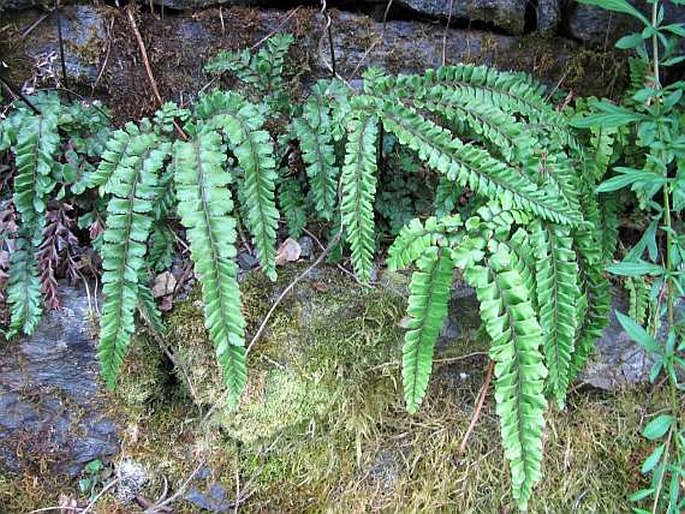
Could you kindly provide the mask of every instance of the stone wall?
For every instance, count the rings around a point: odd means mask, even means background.
[[[567,0],[454,0],[449,13],[450,0],[394,0],[388,10],[386,0],[328,1],[337,71],[346,79],[355,80],[367,66],[379,66],[390,72],[416,72],[445,63],[471,62],[530,72],[551,86],[579,94],[616,95],[624,84],[625,56],[613,51],[613,42],[630,27],[631,20]],[[55,15],[35,0],[0,0],[6,4],[0,16],[0,55],[7,66],[4,72],[17,87],[32,89],[65,85],[87,96],[98,96],[112,106],[120,119],[140,117],[156,107],[125,9],[110,2],[66,2]],[[317,2],[234,0],[218,3],[213,0],[154,0],[142,4],[136,19],[148,52],[151,65],[164,99],[184,103],[210,81],[202,69],[206,60],[220,50],[250,47],[273,32],[291,32],[298,38],[291,66],[301,75],[313,78],[327,75],[331,56],[327,38],[322,38],[326,21]],[[62,26],[67,74],[66,85],[61,75],[57,19]]]

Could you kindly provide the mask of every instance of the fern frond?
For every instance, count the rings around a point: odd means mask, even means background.
[[[187,236],[191,243],[191,256],[202,287],[206,326],[215,350],[229,394],[229,405],[235,406],[246,381],[246,370],[244,340],[245,321],[242,315],[235,260],[236,221],[230,215],[233,208],[233,203],[228,185],[232,180],[231,175],[225,171],[226,153],[222,150],[221,137],[213,131],[198,132],[190,142],[176,142],[174,154],[175,183],[177,187],[178,209],[182,223],[187,229]]]
[[[40,321],[42,313],[42,298],[40,281],[36,261],[30,243],[23,239],[18,239],[16,243],[16,249],[12,254],[10,260],[9,276],[6,291],[6,295],[10,313],[10,326],[6,336],[9,340],[20,334],[30,335],[34,333]]]
[[[460,217],[457,215],[445,218],[430,217],[423,223],[416,217],[403,227],[388,250],[387,264],[391,272],[406,268],[416,261],[429,247],[438,246],[439,241],[449,236],[454,237],[462,225]]]
[[[91,188],[105,186],[116,169],[120,166],[126,166],[130,165],[126,160],[136,160],[136,155],[130,155],[129,145],[132,139],[140,135],[140,130],[134,123],[128,122],[124,128],[113,132],[106,144],[106,148],[96,171],[91,175],[88,187]]]
[[[579,273],[575,253],[572,248],[572,239],[568,227],[543,224],[535,234],[534,244],[536,263],[536,281],[537,303],[540,323],[543,333],[545,360],[548,371],[547,386],[561,410],[564,406],[566,394],[570,381],[570,373],[571,357],[574,351],[577,322],[577,299],[581,294],[577,279]]]
[[[294,238],[300,238],[307,221],[307,215],[306,200],[300,182],[297,177],[286,177],[281,179],[278,188],[278,199],[280,210],[285,218],[289,235]]]
[[[345,159],[340,181],[342,194],[340,209],[346,232],[346,240],[350,245],[354,270],[361,281],[365,282],[369,280],[373,264],[374,244],[374,215],[373,206],[375,197],[377,176],[376,147],[378,135],[378,117],[374,115],[366,115],[360,109],[355,112],[348,125],[348,138]]]
[[[294,119],[291,125],[292,131],[299,141],[303,159],[308,177],[318,216],[327,221],[332,221],[336,204],[336,192],[338,176],[340,172],[335,163],[335,152],[332,141],[331,125],[328,110],[314,100],[309,100],[304,108],[303,117]]]
[[[563,224],[576,224],[579,220],[578,214],[564,207],[565,202],[559,198],[551,198],[543,193],[530,179],[495,158],[486,151],[472,145],[466,145],[450,134],[447,130],[424,118],[415,112],[391,102],[385,102],[383,112],[383,123],[388,130],[396,135],[401,143],[418,152],[419,158],[435,169],[462,185],[467,185],[475,192],[489,198],[498,200],[504,205],[526,210],[544,219]]]
[[[54,158],[60,142],[58,131],[58,117],[54,111],[48,111],[41,115],[26,116],[23,120],[16,135],[17,139],[15,152],[16,174],[14,180],[14,203],[17,210],[21,215],[22,223],[28,233],[34,238],[40,238],[40,231],[38,225],[39,218],[44,214],[47,204],[48,194],[53,190],[55,183],[52,173],[55,162]]]
[[[628,314],[637,324],[642,325],[644,324],[650,304],[649,297],[650,286],[644,276],[636,277],[625,277],[625,286],[629,293],[629,307]]]
[[[138,295],[138,276],[145,266],[144,258],[147,248],[147,241],[152,223],[153,201],[157,192],[158,175],[169,153],[169,143],[160,143],[154,134],[140,133],[137,137],[131,138],[126,157],[113,170],[105,186],[105,192],[113,195],[107,206],[107,227],[103,235],[102,255],[104,272],[102,276],[104,300],[98,348],[98,354],[103,377],[108,387],[113,390],[135,327],[134,318]]]
[[[599,231],[601,235],[602,255],[602,260],[606,262],[611,261],[617,246],[619,234],[619,224],[618,213],[619,207],[618,196],[614,194],[602,194],[598,203],[600,212],[600,217],[601,223]]]
[[[525,510],[534,485],[541,478],[542,440],[546,402],[543,393],[544,380],[546,373],[540,348],[542,340],[541,330],[531,303],[530,290],[517,268],[507,247],[500,244],[496,254],[490,257],[486,266],[474,265],[465,270],[464,277],[476,290],[480,305],[481,318],[492,341],[490,354],[495,363],[495,394],[505,455],[510,464],[513,494],[520,509]]]
[[[574,379],[583,367],[594,348],[595,341],[602,336],[603,331],[609,323],[609,313],[611,306],[610,284],[604,275],[604,262],[601,254],[602,250],[600,241],[594,229],[588,225],[577,229],[573,236],[574,241],[573,248],[578,258],[579,283],[584,297],[583,305],[584,311],[577,319],[581,320],[576,333],[575,350],[572,356],[571,365],[570,381]]]
[[[161,313],[155,301],[150,288],[145,282],[144,278],[139,279],[138,294],[138,310],[142,318],[147,325],[159,335],[163,335],[166,334],[166,327],[163,322]]]
[[[454,265],[451,259],[449,251],[435,247],[431,247],[424,251],[418,261],[418,269],[412,274],[407,311],[409,317],[408,330],[405,334],[402,369],[404,392],[407,409],[410,413],[416,412],[425,395],[432,368],[434,346],[446,318],[450,296]]]
[[[245,223],[253,237],[253,241],[259,258],[266,275],[272,280],[276,279],[275,259],[276,249],[276,237],[279,215],[275,205],[275,186],[278,178],[273,146],[269,133],[262,129],[264,118],[259,109],[234,93],[215,92],[202,98],[198,103],[198,112],[206,121],[206,126],[220,128],[228,145],[244,171],[244,179],[241,185],[244,193],[246,216]]]

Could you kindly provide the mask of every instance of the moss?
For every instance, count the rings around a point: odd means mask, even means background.
[[[137,407],[153,400],[163,398],[165,394],[164,386],[168,372],[165,365],[166,358],[160,346],[142,333],[138,333],[134,337],[120,373],[116,391],[117,396],[126,406]]]

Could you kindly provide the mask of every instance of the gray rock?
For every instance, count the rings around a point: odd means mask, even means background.
[[[561,21],[561,8],[559,0],[538,0],[537,4],[536,23],[537,30],[544,33],[548,32],[552,32],[556,30]]]
[[[609,390],[615,390],[627,385],[649,382],[649,373],[655,361],[653,356],[629,337],[616,318],[616,310],[624,313],[628,311],[628,300],[625,293],[621,290],[615,289],[613,293],[612,308],[610,315],[610,324],[596,343],[596,350],[579,376],[579,380],[598,388]],[[685,300],[681,300],[677,306],[676,314],[678,319],[682,319],[685,314]],[[667,332],[667,322],[665,318],[661,325],[659,339],[663,340]]]
[[[452,19],[459,20],[470,20],[490,24],[511,34],[520,34],[524,32],[526,0],[454,0],[452,10]],[[400,0],[399,3],[421,14],[432,16],[449,17],[449,1],[443,0]]]
[[[45,463],[52,472],[77,475],[85,464],[97,458],[103,459],[114,454],[119,449],[115,423],[107,417],[105,401],[102,397],[94,342],[91,336],[91,326],[88,316],[88,299],[84,291],[63,287],[62,292],[63,310],[50,312],[40,325],[34,336],[3,344],[4,348],[0,355],[0,468],[16,473],[26,469],[37,469]]]
[[[229,499],[226,489],[221,484],[213,483],[204,491],[194,486],[191,487],[184,497],[186,501],[206,511],[218,513],[225,512],[229,512],[236,504]]]
[[[66,70],[70,87],[75,82],[91,84],[95,81],[107,50],[107,9],[86,5],[62,6],[60,13]],[[28,88],[54,87],[57,82],[63,82],[59,53],[59,38],[54,15],[40,22],[27,34],[19,48],[23,49],[24,53],[21,57],[25,64],[31,64],[30,76],[22,77],[25,84]],[[16,26],[28,27],[43,14],[39,11],[32,10],[6,15]]]
[[[637,21],[628,16],[608,11],[599,7],[570,2],[565,15],[566,30],[570,36],[585,43],[602,44],[607,43],[608,49],[612,47],[615,41],[623,35],[636,30],[639,25]]]

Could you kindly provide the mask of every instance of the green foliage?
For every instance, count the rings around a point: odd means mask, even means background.
[[[71,202],[86,189],[85,185],[94,169],[93,159],[102,151],[102,145],[109,132],[106,113],[93,104],[63,105],[56,94],[40,94],[30,99],[37,113],[21,103],[0,124],[0,150],[9,150],[14,157],[14,176],[11,202],[18,217],[18,229],[12,233],[5,233],[0,241],[0,250],[11,254],[7,285],[7,295],[11,316],[8,337],[33,334],[40,320],[44,301],[51,307],[58,306],[56,286],[52,272],[55,264],[64,260],[73,264],[66,264],[73,271],[74,258],[67,258],[65,247],[52,248],[51,232],[46,222],[50,215],[48,206],[53,202]],[[48,250],[49,259],[41,252],[41,248]]]
[[[609,271],[624,278],[630,296],[629,317],[617,312],[618,319],[629,335],[655,357],[656,362],[650,374],[654,382],[664,372],[671,392],[670,413],[657,416],[645,428],[642,435],[658,444],[642,465],[641,472],[652,476],[650,486],[633,494],[631,500],[649,507],[649,510],[635,507],[635,512],[682,512],[685,506],[682,484],[685,479],[685,426],[683,422],[682,373],[685,368],[685,347],[682,324],[675,307],[684,290],[685,241],[681,233],[685,193],[685,136],[683,115],[685,82],[679,81],[668,84],[662,83],[662,71],[685,60],[680,50],[685,32],[684,24],[665,24],[664,19],[664,2],[652,1],[650,20],[624,0],[603,1],[580,0],[585,3],[630,15],[643,26],[642,32],[626,35],[617,42],[617,48],[636,51],[638,58],[631,61],[631,85],[621,106],[603,100],[591,102],[591,112],[574,120],[575,127],[588,129],[600,159],[596,159],[596,177],[599,181],[612,163],[614,173],[599,185],[598,190],[610,198],[609,205],[617,203],[616,194],[625,187],[631,189],[641,210],[646,212],[649,223],[640,240],[630,248],[621,262],[609,266]],[[603,244],[605,256],[613,249],[615,234],[606,232]],[[623,145],[612,156],[609,150],[617,135]],[[614,215],[609,208],[602,215],[605,220]],[[664,318],[668,325],[659,329]],[[682,1],[673,1],[673,5],[683,5]]]
[[[246,381],[245,330],[235,258],[237,225],[247,228],[264,274],[274,280],[280,206],[292,234],[298,235],[312,217],[341,239],[331,255],[349,247],[354,274],[364,283],[372,279],[375,251],[383,222],[398,234],[389,251],[388,265],[396,270],[417,264],[410,286],[409,323],[403,351],[403,384],[408,411],[415,412],[425,396],[431,372],[434,346],[447,313],[454,270],[459,268],[478,294],[482,321],[492,342],[490,356],[495,362],[495,395],[505,455],[510,465],[513,496],[523,511],[541,474],[544,425],[548,396],[562,408],[569,385],[583,365],[608,320],[609,290],[603,267],[616,244],[615,211],[602,207],[595,187],[613,161],[620,123],[637,118],[618,108],[607,108],[611,118],[606,131],[593,131],[585,150],[568,127],[567,119],[545,100],[545,88],[527,76],[467,65],[445,67],[418,75],[389,77],[374,69],[367,72],[363,91],[354,91],[339,80],[319,81],[300,105],[283,95],[282,65],[292,37],[272,37],[258,53],[222,54],[207,66],[214,73],[230,72],[247,86],[245,95],[219,90],[201,94],[187,110],[167,103],[151,118],[94,139],[84,155],[103,155],[96,170],[92,165],[74,180],[85,194],[96,189],[107,206],[101,249],[105,298],[98,349],[104,379],[113,388],[135,328],[135,312],[160,334],[164,327],[148,286],[150,275],[170,265],[176,237],[173,216],[179,215],[203,297],[205,325],[223,373],[231,406],[235,406]],[[47,198],[73,167],[57,166],[60,118],[27,116],[34,131],[20,136],[16,119],[2,125],[0,144],[17,148],[17,208],[31,238],[36,232]],[[16,251],[8,293],[17,330],[32,331],[38,318],[32,254]],[[393,202],[387,193],[420,182],[424,189]],[[96,121],[71,115],[83,125],[96,127]],[[416,214],[436,213],[421,223]],[[396,183],[389,175],[407,175]],[[28,181],[28,176],[50,179]]]

